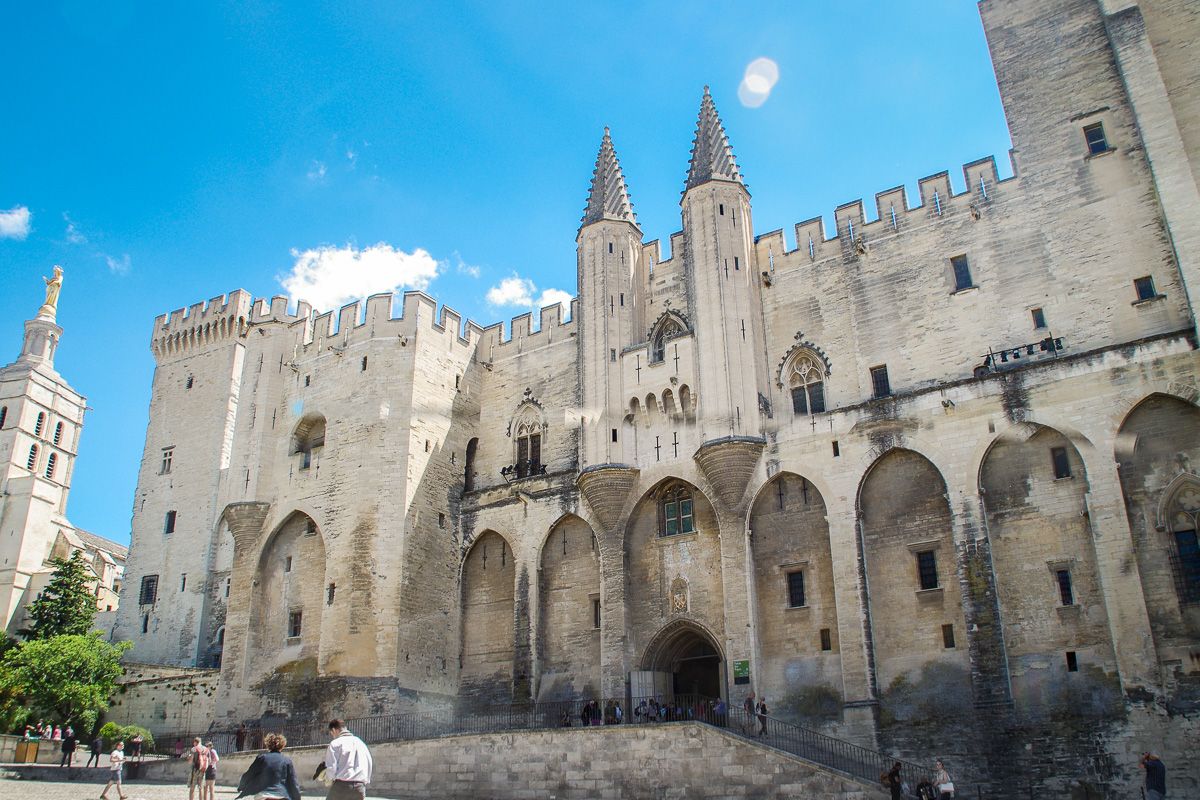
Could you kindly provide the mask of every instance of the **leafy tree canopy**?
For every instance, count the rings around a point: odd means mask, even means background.
[[[97,631],[86,635],[66,635],[26,641],[6,654],[0,664],[0,690],[22,697],[28,706],[56,722],[73,724],[77,730],[91,730],[100,714],[108,708],[108,701],[123,670],[119,662],[121,655],[133,645],[129,642],[109,643],[103,640]]]
[[[28,627],[18,632],[27,640],[43,639],[67,635],[83,635],[89,633],[97,609],[96,598],[90,585],[93,578],[80,551],[74,551],[69,559],[54,558],[51,562],[55,569],[47,587],[29,607],[28,615],[30,620]]]

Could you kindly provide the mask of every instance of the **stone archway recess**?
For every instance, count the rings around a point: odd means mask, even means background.
[[[631,674],[631,701],[635,703],[642,697],[661,697],[679,695],[699,695],[713,698],[726,696],[726,678],[725,659],[713,635],[701,625],[689,620],[676,620],[667,624],[653,637],[640,662],[641,670]]]

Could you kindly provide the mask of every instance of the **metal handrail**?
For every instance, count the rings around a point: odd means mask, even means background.
[[[633,698],[626,708],[626,699],[596,700],[595,712],[583,714],[588,701],[580,700],[545,703],[520,704],[348,718],[345,725],[368,744],[434,738],[442,736],[599,725],[651,725],[670,722],[691,721],[716,727],[741,738],[753,740],[852,777],[878,785],[881,774],[888,772],[898,760],[883,753],[769,716],[761,717],[740,707],[722,707],[715,698],[697,695]],[[243,731],[243,750],[260,749],[266,732],[283,733],[290,747],[325,744],[330,740],[324,723],[283,723],[278,725],[246,727]],[[195,735],[212,742],[219,753],[234,752],[237,748],[238,731],[233,729],[212,729],[198,734],[164,734],[156,737],[156,752],[169,754],[177,738],[188,746]],[[912,794],[921,779],[928,778],[930,770],[914,763],[901,761],[901,779]],[[616,712],[618,704],[621,710],[619,721]]]

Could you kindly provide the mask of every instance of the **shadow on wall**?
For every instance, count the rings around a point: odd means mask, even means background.
[[[934,724],[952,721],[960,721],[970,715],[973,700],[969,672],[961,665],[942,662],[927,662],[914,679],[909,672],[896,677],[880,697],[881,724],[885,726],[901,723],[908,725],[927,723]]]

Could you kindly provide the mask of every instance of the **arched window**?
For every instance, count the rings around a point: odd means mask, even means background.
[[[31,471],[35,470],[38,456],[38,446],[35,444],[30,447],[27,463],[27,468]]]
[[[44,427],[46,416],[45,412],[39,412],[36,420],[34,434],[36,436],[41,436]]]
[[[1190,484],[1182,487],[1176,494],[1170,506],[1169,525],[1174,546],[1171,558],[1180,605],[1200,604],[1200,542],[1198,538],[1200,511],[1200,486]]]
[[[57,454],[52,452],[48,458],[45,473],[45,477],[48,479],[53,479],[57,460]]]
[[[53,438],[53,443],[58,446],[61,443],[64,427],[61,421],[56,424],[54,435]]]
[[[691,491],[687,486],[680,484],[668,488],[662,493],[660,501],[660,513],[661,521],[660,536],[670,536],[694,532],[693,502]]]
[[[652,335],[650,359],[653,364],[665,360],[666,343],[672,338],[684,333],[684,329],[678,320],[673,317],[666,317]]]
[[[518,424],[515,435],[516,441],[516,471],[519,478],[539,474],[544,471],[541,459],[541,425],[534,420],[525,420]]]
[[[824,375],[824,368],[812,355],[802,352],[793,358],[786,374],[787,384],[791,392],[793,411],[797,414],[813,414],[825,412],[826,408],[823,379]]]
[[[310,468],[314,451],[318,450],[324,446],[326,430],[326,421],[324,417],[318,414],[306,417],[298,424],[293,437],[292,450],[293,454],[301,454],[300,469],[305,470]]]
[[[464,476],[464,491],[472,491],[474,488],[475,466],[478,444],[478,438],[471,438],[467,444],[465,461]]]

